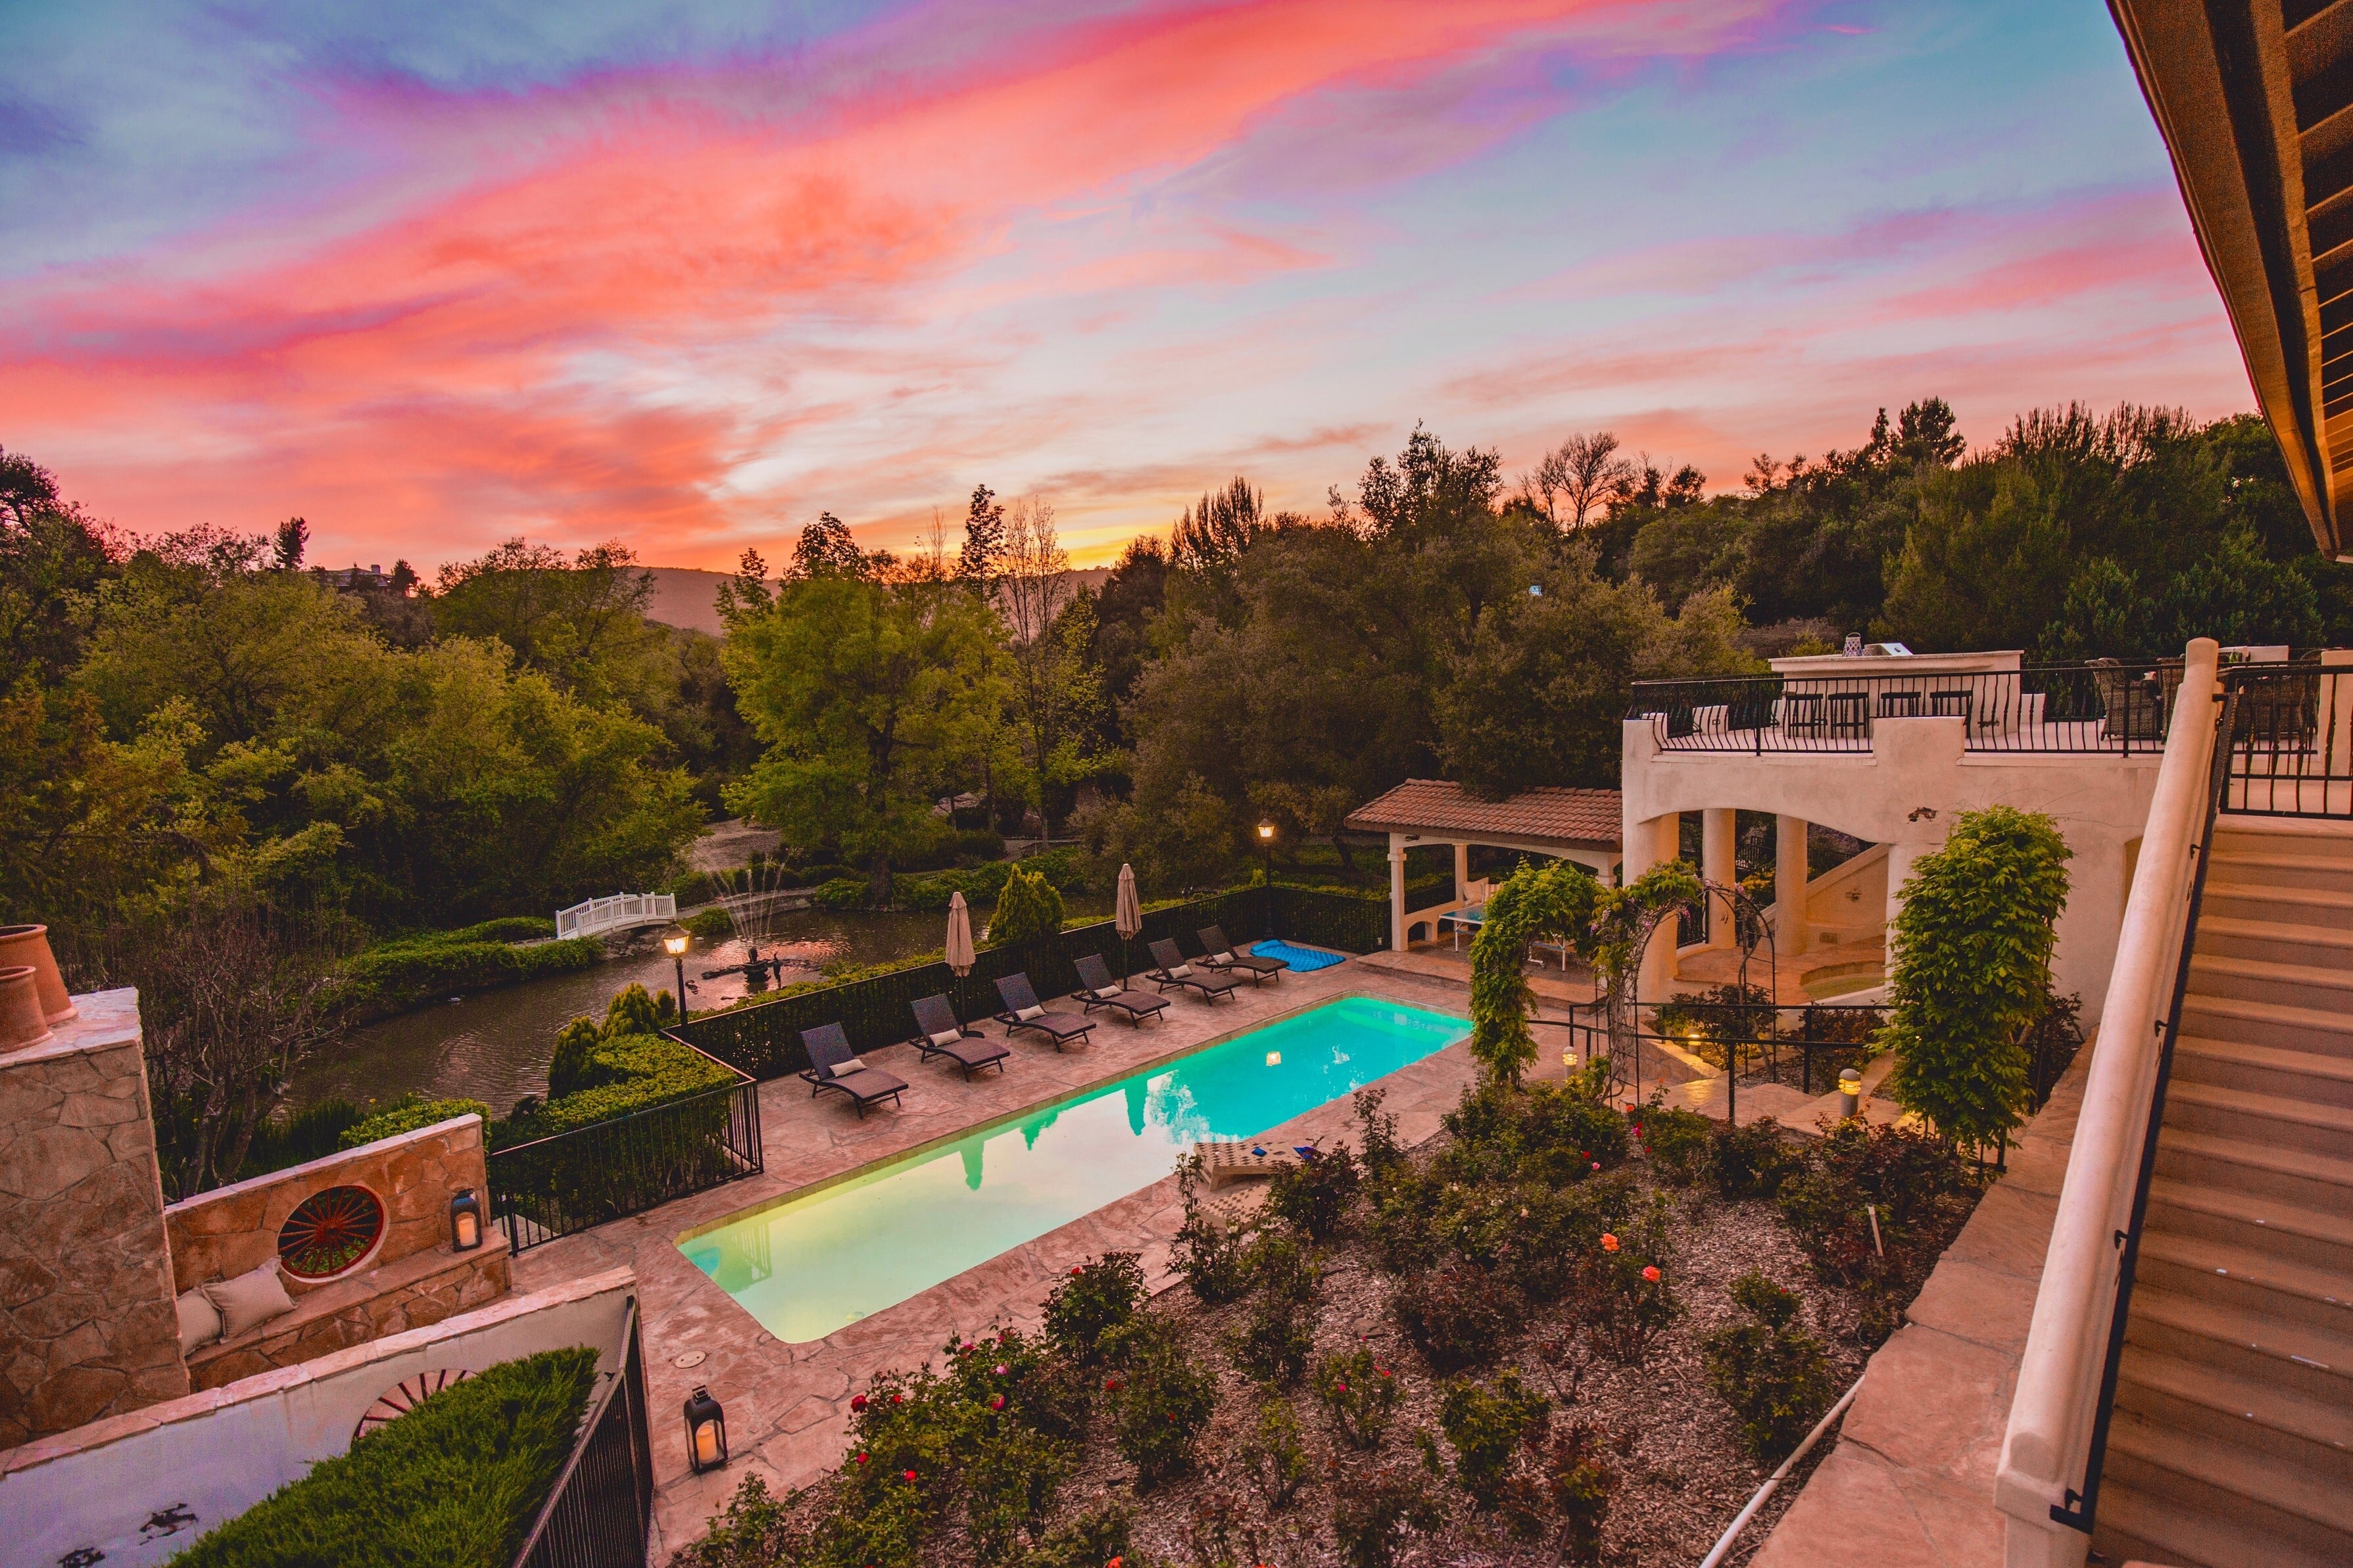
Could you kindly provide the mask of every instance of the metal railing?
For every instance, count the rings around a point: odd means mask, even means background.
[[[2229,696],[2227,759],[2221,784],[2220,810],[2234,815],[2353,818],[2353,668],[2299,663],[2241,667],[2224,676]]]
[[[504,1226],[511,1249],[515,1252],[761,1172],[765,1168],[756,1082],[742,1071],[730,1068],[737,1081],[723,1087],[489,1153],[486,1161],[492,1219]]]
[[[621,893],[603,898],[595,898],[557,911],[555,918],[558,939],[592,935],[608,930],[674,921],[677,913],[675,895],[668,893]]]
[[[637,1309],[632,1300],[624,1338],[622,1368],[585,1418],[575,1447],[512,1563],[514,1568],[644,1568],[652,1522],[654,1481]]]
[[[1635,683],[1628,720],[1650,720],[1662,750],[1726,752],[1868,752],[1878,722],[1890,719],[1943,717],[1964,720],[1966,749],[1975,752],[2151,754],[2162,749],[2182,678],[2180,659],[2136,662],[2096,660],[2080,664],[2025,666],[2017,669],[1913,674],[1880,669],[1851,675],[1798,675]]]

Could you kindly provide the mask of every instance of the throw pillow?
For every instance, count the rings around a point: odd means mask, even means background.
[[[853,1057],[845,1059],[836,1065],[832,1070],[832,1076],[839,1077],[867,1069],[860,1058]]]
[[[178,1297],[175,1302],[179,1341],[184,1356],[222,1338],[222,1316],[201,1288],[193,1288]]]
[[[952,1030],[933,1034],[929,1037],[930,1042],[935,1047],[944,1047],[959,1040],[962,1037],[960,1032]]]
[[[1181,963],[1170,969],[1167,973],[1171,979],[1180,979],[1189,976],[1192,972],[1190,963]]]
[[[1221,952],[1209,955],[1208,962],[1216,964],[1230,964],[1233,961],[1231,952]]]
[[[1025,1021],[1033,1020],[1043,1015],[1045,1008],[1041,1005],[1033,1005],[1018,1009],[1016,1016],[1018,1019]]]
[[[291,1310],[294,1303],[282,1283],[279,1260],[274,1257],[257,1268],[240,1276],[199,1287],[221,1317],[221,1338],[233,1340],[267,1321]]]

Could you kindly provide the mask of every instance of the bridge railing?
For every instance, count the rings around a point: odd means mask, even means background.
[[[607,930],[676,920],[676,898],[670,893],[618,893],[606,898],[593,898],[556,912],[557,935],[560,939],[591,935]]]

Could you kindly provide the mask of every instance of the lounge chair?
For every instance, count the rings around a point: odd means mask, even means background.
[[[1086,1042],[1092,1026],[1082,1018],[1066,1013],[1047,1011],[1039,1002],[1026,973],[1018,973],[996,981],[1005,1009],[995,1016],[1011,1031],[1026,1029],[1048,1035],[1060,1049],[1067,1049],[1071,1041]]]
[[[1082,1001],[1087,1013],[1098,1006],[1109,1007],[1124,1013],[1133,1024],[1139,1024],[1145,1017],[1160,1016],[1169,1005],[1163,997],[1124,988],[1114,983],[1103,958],[1090,953],[1075,960],[1082,988],[1071,994],[1071,999]]]
[[[1225,936],[1219,926],[1199,928],[1197,933],[1205,947],[1204,967],[1250,975],[1256,985],[1270,978],[1277,978],[1290,967],[1282,960],[1260,957],[1239,951]]]
[[[1237,984],[1231,978],[1218,973],[1203,973],[1197,971],[1184,960],[1174,940],[1158,940],[1148,944],[1156,967],[1146,974],[1163,991],[1175,986],[1197,992],[1209,1002],[1232,995]]]
[[[1000,1042],[987,1041],[979,1030],[961,1026],[945,996],[936,994],[914,1000],[912,1005],[918,1031],[909,1041],[925,1060],[941,1057],[959,1064],[968,1080],[976,1070],[994,1064],[1001,1072],[1010,1051]]]
[[[812,1066],[799,1075],[812,1085],[812,1097],[828,1089],[840,1092],[853,1100],[861,1120],[866,1107],[886,1099],[902,1107],[901,1095],[908,1085],[893,1074],[864,1065],[852,1051],[841,1026],[833,1024],[800,1032]]]

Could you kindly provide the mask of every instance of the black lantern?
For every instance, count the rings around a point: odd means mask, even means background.
[[[688,1434],[691,1470],[697,1474],[724,1467],[728,1455],[723,1408],[703,1385],[697,1385],[684,1403],[684,1415]]]
[[[462,1252],[480,1248],[483,1240],[483,1215],[480,1203],[472,1188],[459,1189],[449,1200],[449,1216],[453,1251]]]
[[[681,931],[676,934],[663,939],[664,949],[673,958],[677,973],[677,992],[676,996],[679,1022],[682,1025],[686,1020],[686,979],[683,969],[683,955],[689,945],[689,933]]]

